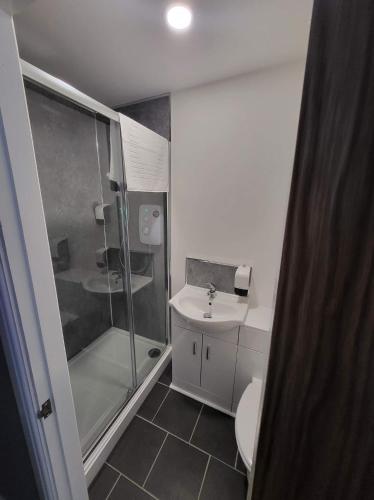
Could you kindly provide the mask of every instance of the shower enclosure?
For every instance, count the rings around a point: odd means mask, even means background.
[[[161,358],[168,344],[168,270],[167,193],[127,192],[122,158],[120,126],[118,120],[90,108],[84,99],[70,99],[58,91],[58,86],[43,85],[29,77],[24,80],[51,256],[53,270],[83,459],[87,458],[116,418]],[[150,210],[163,222],[158,240],[150,244],[142,238],[140,218],[146,215]]]

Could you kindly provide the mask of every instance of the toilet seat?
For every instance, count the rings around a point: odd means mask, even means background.
[[[253,378],[251,383],[246,388],[240,400],[237,410],[235,422],[235,431],[238,448],[242,459],[248,471],[251,470],[257,426],[258,417],[261,395],[262,383],[261,379]]]

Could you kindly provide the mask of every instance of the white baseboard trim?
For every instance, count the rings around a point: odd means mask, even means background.
[[[217,404],[212,402],[205,398],[178,386],[173,383],[171,383],[170,388],[187,396],[204,404],[222,412],[230,416],[235,418],[235,413]]]
[[[84,463],[84,469],[86,477],[87,485],[91,485],[90,484],[102,467],[123,433],[154,386],[163,372],[171,358],[172,346],[169,345],[158,362],[146,378],[142,384],[128,403],[105,433],[97,445],[93,450]]]

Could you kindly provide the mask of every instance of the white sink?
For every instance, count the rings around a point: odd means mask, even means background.
[[[211,311],[211,318],[203,316],[210,311],[209,305],[208,290],[204,288],[197,287],[189,285],[185,285],[183,289],[174,296],[169,302],[170,304],[188,323],[206,333],[211,333],[229,330],[244,323],[248,310],[248,299],[245,297],[240,297],[235,295],[222,292],[216,292],[216,295],[212,302]]]
[[[90,292],[99,293],[118,293],[123,292],[122,278],[117,273],[109,272],[110,273],[100,274],[98,273],[88,277],[83,281],[83,285],[84,289]]]
[[[112,293],[118,293],[123,292],[123,286],[122,277],[112,271],[104,274],[96,273],[89,276],[82,281],[83,287],[86,290],[93,293],[105,294]],[[135,274],[131,274],[131,289],[133,294],[152,282],[152,277],[144,276]]]

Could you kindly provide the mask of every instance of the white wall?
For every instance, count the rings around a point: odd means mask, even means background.
[[[172,184],[171,265],[173,294],[184,285],[185,257],[191,256],[231,263],[252,263],[254,267],[251,296],[252,302],[268,307],[272,306],[274,288],[279,266],[296,139],[304,70],[305,64],[300,62],[273,68],[175,93],[171,97]]]

